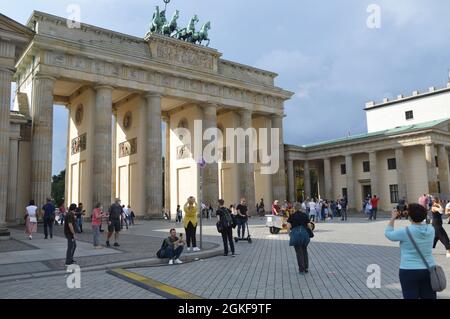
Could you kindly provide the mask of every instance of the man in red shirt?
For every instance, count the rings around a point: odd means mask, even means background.
[[[371,202],[372,210],[370,219],[376,220],[377,214],[377,210],[379,199],[376,195],[374,195],[370,202]]]

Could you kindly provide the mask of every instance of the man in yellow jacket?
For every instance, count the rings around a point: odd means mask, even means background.
[[[196,229],[198,220],[197,216],[198,212],[198,205],[196,202],[195,197],[192,196],[188,198],[187,202],[184,206],[185,217],[184,218],[184,226],[186,235],[186,239],[187,251],[191,251],[191,242],[194,252],[201,250],[196,246]]]

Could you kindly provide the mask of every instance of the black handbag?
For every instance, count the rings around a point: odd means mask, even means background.
[[[218,221],[216,224],[217,231],[220,233],[222,233],[224,229],[223,225],[221,221]]]
[[[314,233],[311,228],[307,226],[306,229],[310,238],[313,238],[314,237]]]

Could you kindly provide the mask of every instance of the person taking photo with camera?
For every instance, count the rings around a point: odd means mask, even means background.
[[[402,291],[404,299],[437,299],[436,292],[432,289],[430,275],[428,267],[436,266],[435,261],[432,255],[432,248],[435,235],[435,230],[431,225],[424,223],[427,216],[427,209],[421,205],[416,203],[408,205],[407,211],[411,223],[409,227],[394,229],[395,221],[401,217],[400,211],[393,210],[391,219],[385,231],[386,238],[394,242],[400,242],[401,259],[399,275]],[[428,268],[423,259],[423,258],[427,261]]]

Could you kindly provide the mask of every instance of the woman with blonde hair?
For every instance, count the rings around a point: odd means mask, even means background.
[[[28,236],[31,241],[32,238],[32,234],[37,232],[37,212],[38,208],[35,204],[34,200],[31,200],[26,208],[24,217],[25,219],[25,232]]]
[[[187,251],[191,251],[191,244],[192,242],[193,252],[200,251],[196,244],[196,229],[198,221],[198,216],[197,218],[198,210],[198,205],[196,202],[195,197],[190,196],[187,201],[184,207],[185,216],[183,221],[186,235],[186,239]]]

